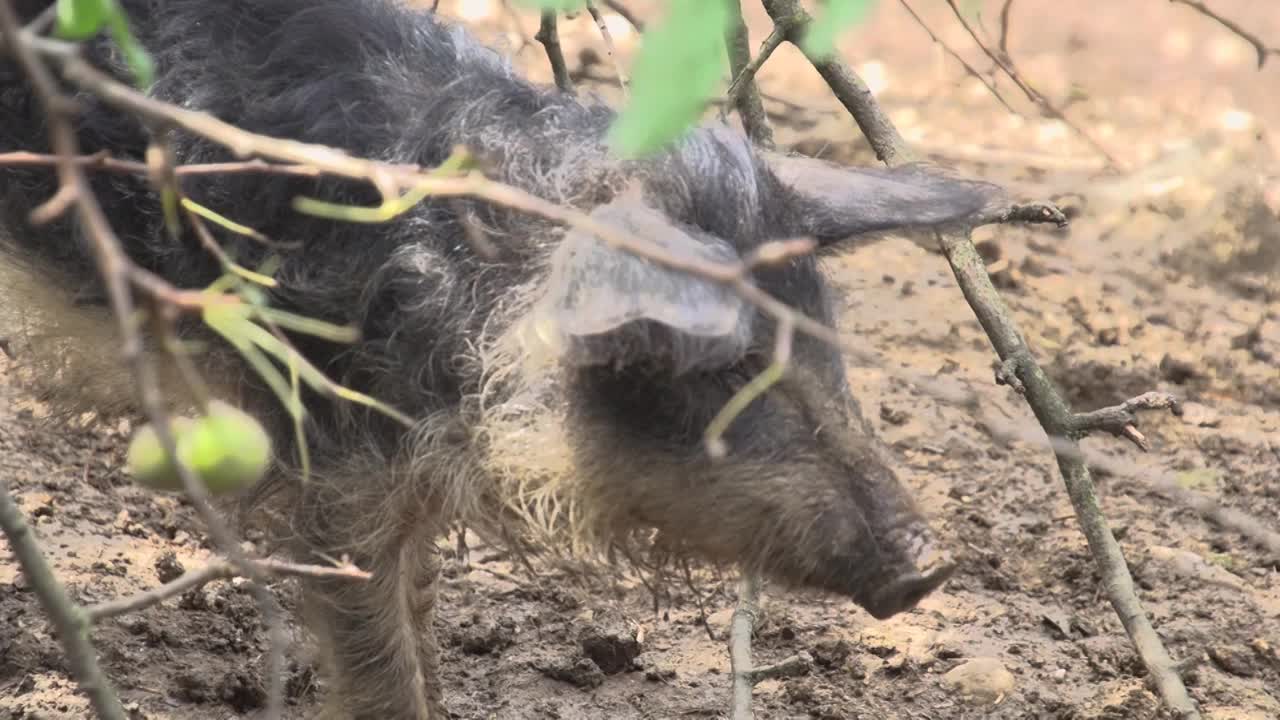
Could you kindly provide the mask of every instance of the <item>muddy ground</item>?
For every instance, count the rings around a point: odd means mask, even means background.
[[[1147,478],[1157,471],[1280,529],[1280,118],[1280,56],[1259,72],[1250,46],[1184,6],[1150,0],[1106,4],[1019,0],[1012,9],[1009,48],[1023,73],[1124,168],[1103,177],[1099,150],[1062,123],[1040,116],[1007,79],[997,85],[1020,115],[1007,111],[919,28],[898,2],[886,2],[842,43],[843,55],[864,73],[909,140],[941,161],[1012,184],[1030,196],[1059,198],[1077,214],[1069,231],[986,229],[979,234],[990,268],[1036,354],[1078,409],[1093,409],[1153,388],[1177,393],[1190,403],[1182,418],[1151,414],[1142,425],[1154,448],[1146,454],[1107,436],[1086,444],[1149,473],[1099,475],[1100,496],[1132,567],[1141,598],[1207,716],[1219,720],[1280,718],[1280,561],[1159,492]],[[1020,426],[1034,422],[1021,399],[993,381],[992,352],[940,256],[905,240],[891,239],[830,264],[844,294],[843,334],[888,359],[881,367],[850,367],[856,390],[923,504],[963,561],[957,578],[911,613],[879,623],[847,602],[770,592],[755,648],[762,663],[807,650],[816,661],[807,675],[761,683],[755,695],[761,718],[1156,718],[1159,706],[1104,594],[1050,455],[1036,446],[1000,441],[965,408],[935,398],[899,378],[903,369],[977,391],[995,413]],[[451,559],[439,628],[448,645],[444,681],[456,718],[727,718],[727,628],[735,586],[730,576],[699,597],[677,584],[658,602],[635,580],[582,591],[545,566],[535,578],[477,545],[469,569]],[[95,426],[51,433],[0,355],[0,466],[61,577],[86,602],[139,591],[209,557],[199,523],[185,504],[136,490],[121,473],[123,429]],[[141,718],[255,718],[264,697],[259,671],[265,647],[259,615],[242,585],[224,581],[137,615],[107,622],[92,633],[109,677]],[[75,718],[89,716],[34,597],[7,554],[0,558],[0,718]],[[779,137],[786,146],[850,162],[874,162],[855,128],[796,53],[784,50],[761,74]],[[465,19],[541,79],[549,77],[538,45],[524,45],[506,15],[483,2],[443,2],[442,11]],[[613,71],[595,28],[584,18],[561,23],[567,54],[576,70],[594,52],[580,84],[615,99]],[[307,639],[292,623],[289,718],[311,717],[318,694]],[[1280,47],[1280,9],[1267,2],[1215,0],[1211,6]],[[922,15],[941,38],[982,71],[990,67],[943,4]],[[746,0],[755,46],[768,27],[752,0]],[[957,667],[977,678],[968,692],[945,679]],[[635,45],[621,23],[611,25],[624,58]],[[984,2],[987,27],[997,30],[999,3]],[[531,37],[537,23],[525,16],[522,33]],[[292,584],[279,585],[292,610]]]

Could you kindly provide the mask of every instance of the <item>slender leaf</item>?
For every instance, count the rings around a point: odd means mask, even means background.
[[[827,0],[824,12],[813,21],[808,32],[802,42],[805,51],[812,55],[823,58],[829,57],[834,51],[837,39],[842,32],[865,18],[872,6],[874,0]]]
[[[724,0],[671,0],[667,17],[646,32],[632,71],[632,92],[628,105],[615,121],[609,132],[609,144],[623,156],[635,157],[656,152],[688,131],[700,117],[707,101],[724,77],[725,64],[724,37],[732,17]]]

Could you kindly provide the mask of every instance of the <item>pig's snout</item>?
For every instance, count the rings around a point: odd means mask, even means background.
[[[859,603],[870,615],[879,620],[883,620],[913,608],[925,597],[942,586],[954,573],[957,566],[952,555],[931,541],[922,545],[913,556],[909,555],[902,563],[887,565],[880,581],[872,583]]]

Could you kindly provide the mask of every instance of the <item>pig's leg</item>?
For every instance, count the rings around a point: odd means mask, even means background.
[[[436,527],[424,506],[405,492],[362,496],[358,502],[347,498],[331,503],[303,500],[299,512],[304,540],[299,558],[318,563],[320,554],[334,557],[348,552],[356,564],[373,574],[368,582],[332,579],[309,579],[304,582],[304,612],[309,629],[315,633],[324,657],[330,696],[326,700],[326,717],[345,720],[439,720],[446,717],[439,677],[439,653],[434,624],[441,560],[430,528]],[[382,527],[368,527],[374,518]]]

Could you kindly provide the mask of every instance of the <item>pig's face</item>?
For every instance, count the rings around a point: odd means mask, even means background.
[[[730,286],[633,256],[587,233],[571,229],[553,255],[542,296],[527,320],[533,338],[556,349],[571,369],[568,387],[569,427],[583,499],[613,532],[648,525],[706,558],[736,562],[791,584],[842,593],[881,618],[906,610],[947,579],[953,568],[897,477],[884,462],[848,388],[839,349],[797,333],[782,377],[744,408],[723,434],[729,454],[716,460],[707,453],[703,433],[716,416],[740,391],[760,378],[774,360],[778,326],[774,318],[745,300]],[[702,263],[738,264],[765,241],[810,236],[826,251],[857,233],[959,222],[986,207],[999,190],[983,184],[943,178],[919,170],[855,172],[811,161],[760,155],[735,136],[717,131],[693,139],[654,166],[641,189],[621,194],[592,213],[594,220],[650,241],[687,265]],[[747,281],[799,311],[829,325],[833,319],[826,284],[812,256],[753,271]]]

